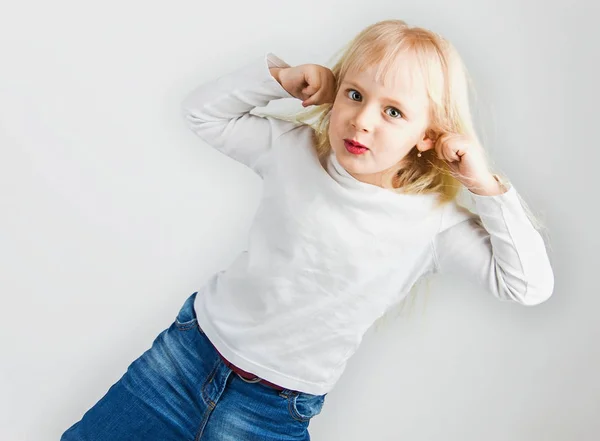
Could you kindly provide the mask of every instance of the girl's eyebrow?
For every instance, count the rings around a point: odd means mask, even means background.
[[[387,101],[390,102],[398,107],[399,107],[399,109],[405,113],[412,113],[412,112],[411,108],[407,106],[395,99],[390,97],[386,98],[383,98]],[[357,88],[362,90],[362,87],[354,82],[348,80],[344,80],[341,84],[346,84]]]

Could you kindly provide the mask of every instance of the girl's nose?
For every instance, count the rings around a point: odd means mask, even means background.
[[[357,111],[351,121],[352,126],[358,131],[363,131],[368,132],[372,131],[373,127],[375,123],[375,117],[372,111],[365,107],[364,107]]]

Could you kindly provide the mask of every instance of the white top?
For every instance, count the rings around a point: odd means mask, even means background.
[[[273,53],[267,53],[246,66],[197,87],[183,100],[182,109],[189,128],[207,143],[226,155],[246,165],[263,178],[263,196],[250,229],[248,245],[227,270],[216,273],[197,294],[195,308],[200,326],[221,354],[238,367],[283,387],[313,394],[325,394],[332,389],[369,327],[393,305],[406,296],[413,284],[424,274],[439,271],[463,271],[498,299],[534,306],[548,299],[553,290],[554,278],[542,238],[529,221],[511,184],[504,194],[493,196],[472,195],[479,216],[454,202],[435,209],[435,195],[404,195],[356,180],[339,164],[334,153],[330,155],[326,171],[321,165],[311,143],[313,130],[310,126],[248,113],[255,107],[265,107],[270,100],[293,97],[270,75],[269,67],[290,67]]]

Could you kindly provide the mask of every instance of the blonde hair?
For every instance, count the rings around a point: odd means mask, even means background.
[[[421,27],[411,27],[404,20],[392,19],[377,22],[367,27],[360,32],[337,53],[339,57],[331,69],[337,82],[335,96],[346,73],[351,68],[359,71],[370,66],[377,66],[377,79],[389,72],[398,54],[407,53],[415,56],[417,73],[422,75],[428,91],[430,115],[429,137],[439,141],[442,135],[449,133],[466,135],[481,145],[475,129],[469,103],[469,88],[472,82],[458,52],[451,43],[436,33]],[[422,152],[422,157],[417,157],[418,151],[415,146],[384,178],[384,183],[394,191],[406,194],[438,193],[438,206],[458,199],[463,186],[444,160],[438,158],[435,148]],[[310,125],[314,130],[314,147],[323,165],[331,150],[329,135],[329,119],[333,103],[327,103],[291,114],[271,115],[286,120]],[[518,197],[535,229],[544,229],[543,225],[533,214],[523,199]],[[483,150],[489,165],[494,164],[486,150]],[[503,175],[497,171],[492,173]]]

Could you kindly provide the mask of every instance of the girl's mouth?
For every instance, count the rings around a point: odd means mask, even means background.
[[[362,154],[369,150],[369,149],[359,144],[353,142],[353,141],[345,139],[344,142],[345,147],[350,153],[358,155]]]

